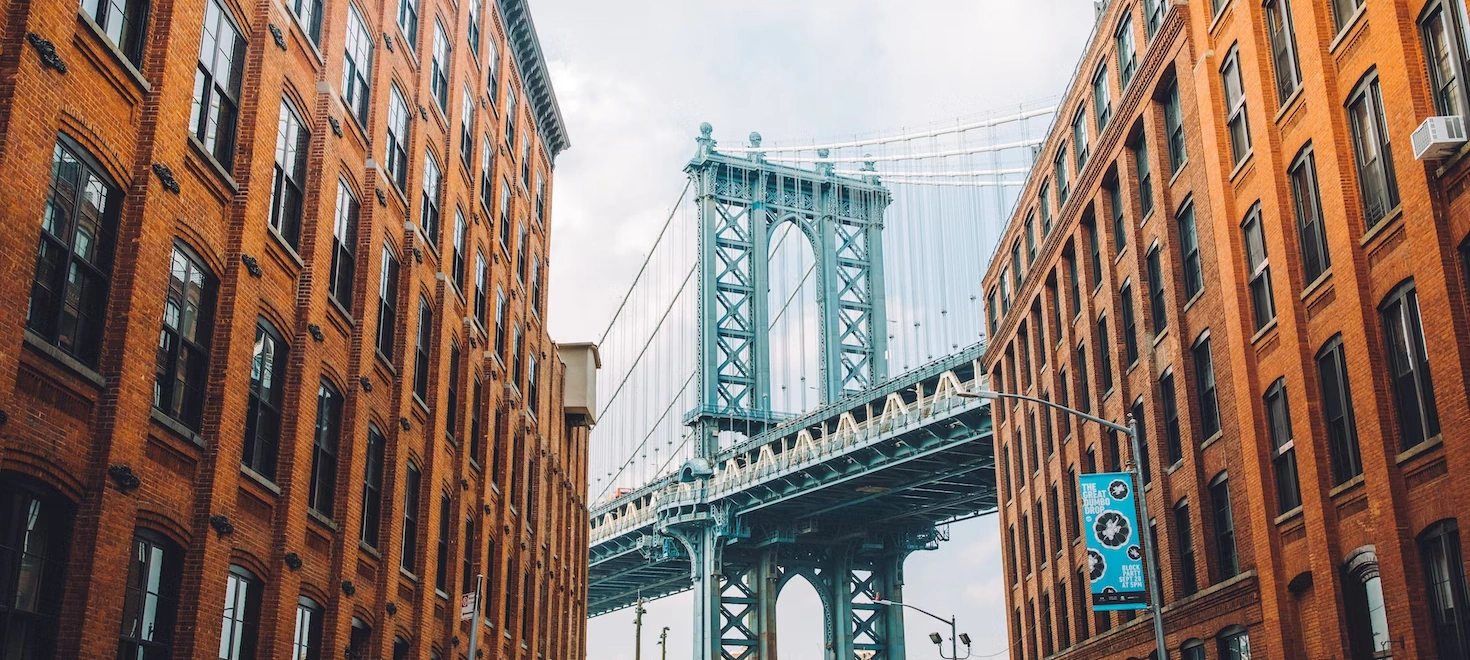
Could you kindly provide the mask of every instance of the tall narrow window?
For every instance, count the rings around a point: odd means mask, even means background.
[[[1146,416],[1143,397],[1139,396],[1135,400],[1129,410],[1138,431],[1138,442],[1137,446],[1140,451],[1138,455],[1133,456],[1139,467],[1145,485],[1151,483],[1153,478],[1147,434]],[[1134,448],[1130,445],[1130,455]]]
[[[432,325],[433,319],[432,310],[427,300],[421,296],[418,317],[418,323],[415,346],[415,354],[413,392],[421,402],[427,403],[428,399],[430,360],[430,349],[432,341]]]
[[[503,361],[505,356],[506,343],[507,309],[507,300],[504,291],[497,285],[495,329],[495,355]]]
[[[475,376],[472,385],[470,419],[470,459],[478,466],[484,464],[484,427],[482,422],[483,416],[483,386],[479,376]]]
[[[488,327],[487,305],[488,289],[488,265],[482,252],[477,249],[476,253],[474,305],[474,313],[476,321],[483,330]]]
[[[531,160],[530,137],[529,131],[522,134],[520,163],[521,165],[521,175],[522,191],[530,192],[530,178]]]
[[[1216,391],[1216,383],[1211,350],[1211,340],[1207,335],[1197,340],[1192,348],[1196,385],[1196,396],[1200,411],[1200,424],[1203,438],[1208,439],[1220,432],[1220,421]]]
[[[408,155],[407,151],[410,135],[409,131],[410,119],[407,103],[396,84],[390,84],[390,100],[388,112],[388,131],[385,149],[385,158],[388,176],[400,192],[407,192]]]
[[[417,0],[398,0],[397,22],[411,50],[416,50],[418,22],[418,11]]]
[[[324,608],[314,600],[305,596],[300,596],[297,603],[295,630],[292,641],[290,660],[321,660],[321,655]]]
[[[374,46],[374,40],[355,4],[349,2],[346,29],[342,89],[343,100],[350,113],[362,127],[367,127],[372,73],[372,57]],[[319,5],[321,0],[309,0]],[[307,2],[308,0],[293,0],[297,2]]]
[[[467,172],[473,170],[473,151],[475,116],[475,102],[474,97],[468,84],[462,89],[460,150],[462,162]]]
[[[1179,571],[1180,596],[1192,595],[1198,591],[1198,583],[1195,566],[1194,549],[1188,503],[1182,500],[1174,507],[1175,529]]]
[[[1436,111],[1439,115],[1450,116],[1465,114],[1464,90],[1461,73],[1466,69],[1465,28],[1462,5],[1452,5],[1448,2],[1432,3],[1420,22],[1420,27]]]
[[[1378,77],[1375,72],[1368,75],[1353,93],[1347,106],[1352,133],[1365,225],[1371,229],[1399,205],[1399,195]]]
[[[1070,407],[1070,396],[1069,391],[1071,386],[1067,376],[1066,368],[1061,368],[1058,372],[1058,381],[1060,385],[1058,389],[1059,403],[1062,407]],[[1072,430],[1071,423],[1071,415],[1067,414],[1059,414],[1058,417],[1060,433],[1065,441],[1071,439]]]
[[[1015,527],[1013,525],[1008,528],[1008,546],[1011,551],[1011,559],[1010,563],[1012,586],[1019,583],[1019,567],[1020,558]]]
[[[258,628],[263,583],[251,572],[239,566],[232,565],[227,576],[227,585],[218,658],[222,660],[255,660]]]
[[[1283,514],[1302,505],[1294,443],[1284,378],[1278,378],[1265,393],[1264,400],[1268,429],[1273,448],[1272,458],[1276,481],[1278,504],[1278,514]]]
[[[281,99],[272,183],[270,224],[280,237],[295,250],[299,248],[300,227],[310,135],[301,117],[287,100]]]
[[[1056,185],[1057,186],[1058,204],[1059,211],[1065,204],[1069,194],[1066,157],[1066,149],[1064,145],[1058,152],[1054,161]]]
[[[492,167],[494,156],[494,148],[488,135],[483,135],[482,139],[480,171],[480,201],[487,220],[493,219],[494,186],[492,172]]]
[[[1220,582],[1239,574],[1239,567],[1228,478],[1224,473],[1212,480],[1209,487],[1215,534],[1217,562]]]
[[[417,560],[419,509],[421,482],[421,472],[411,459],[406,466],[405,480],[400,565],[404,570],[414,573]]]
[[[369,660],[372,632],[372,628],[359,618],[353,617],[351,621],[351,628],[347,652],[348,660]]]
[[[1171,465],[1179,462],[1183,458],[1182,438],[1174,379],[1172,371],[1166,371],[1159,381],[1160,406],[1164,421],[1164,433],[1169,460]]]
[[[1034,218],[1029,212],[1024,225],[1024,234],[1028,264],[1034,264],[1036,257],[1036,250],[1037,246],[1035,233]]]
[[[1301,85],[1301,73],[1296,54],[1296,46],[1289,0],[1268,0],[1265,5],[1266,25],[1271,47],[1278,103],[1284,105]]]
[[[1095,120],[1099,135],[1111,120],[1111,105],[1107,66],[1104,64],[1099,67],[1092,80]]]
[[[492,106],[499,105],[499,50],[496,40],[493,36],[487,42],[488,51],[487,64],[487,79],[486,90]]]
[[[372,548],[378,547],[381,530],[385,438],[374,424],[370,423],[368,429],[366,453],[363,482],[363,508],[360,541]]]
[[[240,88],[243,76],[246,41],[221,0],[210,0],[206,4],[202,39],[196,71],[190,121],[191,133],[225,171],[232,171],[237,126]]]
[[[535,204],[535,215],[538,225],[544,226],[545,222],[546,196],[545,180],[539,171],[536,175]]]
[[[542,268],[541,260],[539,255],[533,255],[532,258],[531,270],[530,295],[528,302],[531,312],[539,317],[542,304],[542,290],[541,286]]]
[[[328,381],[323,380],[319,386],[316,423],[314,433],[308,504],[312,509],[328,518],[333,516],[336,485],[337,455],[343,400],[341,393]]]
[[[1041,598],[1041,609],[1039,614],[1040,618],[1041,628],[1039,632],[1041,640],[1040,656],[1044,657],[1053,654],[1053,634],[1051,612],[1051,602],[1049,592],[1043,591]]]
[[[1380,308],[1388,354],[1388,363],[1396,407],[1401,449],[1408,449],[1439,434],[1440,428],[1435,397],[1414,282],[1410,280],[1400,286],[1385,299]]]
[[[440,201],[441,171],[437,161],[431,151],[425,150],[424,173],[422,183],[422,195],[420,228],[424,233],[430,248],[437,253],[439,249]]]
[[[1177,173],[1187,161],[1187,156],[1178,82],[1177,80],[1170,83],[1164,98],[1164,114],[1171,173]]]
[[[1457,523],[1453,518],[1432,524],[1418,539],[1422,563],[1425,571],[1426,589],[1436,647],[1440,658],[1463,658],[1470,654],[1470,597],[1468,593]]]
[[[1274,298],[1271,286],[1270,270],[1261,225],[1261,206],[1257,202],[1250,210],[1242,227],[1244,238],[1244,246],[1255,330],[1259,331],[1275,319]]]
[[[506,145],[514,145],[516,132],[515,127],[517,117],[516,113],[517,107],[517,99],[514,88],[507,87],[507,94],[505,123]]]
[[[465,518],[464,533],[460,543],[462,551],[461,572],[461,593],[472,593],[475,588],[474,559],[477,543],[475,537],[475,525],[472,518]]]
[[[1130,366],[1136,363],[1139,357],[1139,351],[1134,306],[1134,298],[1131,283],[1125,283],[1120,292],[1120,313],[1123,325],[1122,331],[1126,362]]]
[[[518,323],[513,330],[513,338],[512,342],[513,354],[511,357],[512,363],[512,381],[518,389],[522,387],[523,365],[523,337],[521,328]]]
[[[458,436],[459,407],[459,398],[460,349],[456,340],[451,339],[450,348],[449,372],[446,386],[447,390],[444,409],[446,422],[445,429],[446,437],[452,444]]]
[[[1021,554],[1023,566],[1023,573],[1028,576],[1032,575],[1031,541],[1030,522],[1029,514],[1023,512],[1021,519]],[[1023,502],[1022,509],[1026,508]]]
[[[526,279],[527,269],[528,233],[525,225],[522,222],[519,226],[519,239],[517,244],[516,263],[517,275],[519,280],[523,285]]]
[[[449,566],[449,542],[451,522],[451,502],[448,494],[441,492],[437,542],[436,548],[435,585],[436,591],[445,592],[448,588]]]
[[[455,213],[455,222],[452,247],[453,251],[452,262],[452,274],[457,291],[463,293],[465,289],[465,275],[467,254],[465,242],[466,224],[462,211],[456,206]]]
[[[1122,191],[1122,180],[1114,180],[1108,188],[1113,234],[1113,248],[1114,254],[1120,253],[1127,247],[1127,233],[1128,227],[1126,221]]]
[[[1145,19],[1147,37],[1151,38],[1155,35],[1162,24],[1165,13],[1170,3],[1166,0],[1143,0],[1143,8]]]
[[[1366,0],[1331,0],[1331,5],[1336,29],[1339,33],[1350,24],[1355,14],[1363,5]]]
[[[346,182],[339,179],[332,239],[332,255],[329,288],[332,298],[340,304],[344,310],[352,310],[353,287],[355,276],[355,251],[357,236],[357,226],[360,210],[359,202],[353,195]]]
[[[1098,336],[1099,375],[1103,380],[1104,392],[1111,392],[1114,388],[1115,376],[1112,359],[1113,345],[1110,339],[1109,327],[1106,316],[1098,318],[1097,325]]]
[[[1151,171],[1151,164],[1145,136],[1141,134],[1134,148],[1134,157],[1140,204],[1140,215],[1145,221],[1153,211],[1154,205]]]
[[[1323,414],[1327,428],[1328,448],[1331,460],[1334,485],[1342,484],[1363,473],[1355,422],[1345,354],[1341,335],[1336,335],[1328,341],[1316,355]]]
[[[471,0],[469,10],[466,37],[471,52],[476,59],[480,58],[481,27],[481,0]]]
[[[501,195],[499,211],[499,221],[500,225],[499,234],[499,241],[503,251],[508,255],[509,254],[510,232],[510,222],[511,190],[508,182],[502,180],[501,185]]]
[[[129,562],[118,651],[118,660],[161,660],[171,657],[174,628],[176,619],[182,564],[182,552],[176,544],[152,530],[140,529],[135,532],[131,556]]]
[[[1056,344],[1060,344],[1063,340],[1062,317],[1062,308],[1063,302],[1057,287],[1056,278],[1054,277],[1049,279],[1046,285],[1047,293],[1047,303],[1052,313],[1052,325]],[[1043,345],[1042,350],[1050,353],[1050,346]]]
[[[141,69],[143,64],[144,46],[146,42],[150,3],[145,0],[83,0],[81,4],[82,9],[111,41],[118,51],[137,69]],[[303,25],[310,25],[310,18],[303,20]]]
[[[391,247],[385,243],[382,252],[379,286],[378,325],[376,333],[376,349],[383,357],[391,362],[396,333],[399,263]]]
[[[1094,223],[1085,227],[1088,235],[1090,256],[1091,278],[1089,284],[1095,293],[1097,288],[1101,286],[1103,279],[1103,260],[1100,247],[1101,242],[1099,237],[1100,227]]]
[[[1303,257],[1302,264],[1304,278],[1307,283],[1315,282],[1330,266],[1330,256],[1327,247],[1316,174],[1314,152],[1307,148],[1295,160],[1289,173],[1299,234],[1299,242]]]
[[[1191,299],[1203,289],[1204,284],[1202,266],[1194,212],[1192,203],[1187,203],[1178,213],[1177,220],[1180,237],[1180,246],[1182,257],[1184,288],[1186,299]]]
[[[1086,110],[1079,110],[1072,123],[1076,165],[1079,176],[1089,157],[1089,142],[1086,121]]]
[[[1217,16],[1229,2],[1229,0],[1210,0],[1211,12],[1211,16]]]
[[[279,332],[264,317],[257,320],[251,370],[251,375],[242,459],[244,465],[267,479],[275,478],[281,419],[281,410],[287,350]]]
[[[1078,404],[1083,412],[1091,412],[1091,400],[1090,385],[1088,374],[1085,343],[1079,343],[1077,351],[1077,361],[1075,366],[1078,382]]]
[[[1224,101],[1227,126],[1233,158],[1232,164],[1239,165],[1251,152],[1251,143],[1246,106],[1246,97],[1242,84],[1237,49],[1232,47],[1224,62],[1220,73],[1224,90]]]
[[[1070,283],[1070,293],[1072,312],[1074,317],[1081,313],[1081,291],[1079,277],[1078,256],[1075,252],[1068,260],[1069,275]]]
[[[50,486],[14,472],[0,472],[0,550],[0,618],[0,640],[7,656],[20,659],[54,657],[65,584],[74,507]]]
[[[1057,484],[1053,483],[1050,488],[1050,499],[1049,503],[1054,521],[1054,525],[1051,525],[1052,537],[1052,543],[1058,555],[1065,551],[1063,537],[1062,522],[1065,518],[1060,506],[1059,488]]]
[[[1131,15],[1125,15],[1115,33],[1116,52],[1119,64],[1120,89],[1126,90],[1137,69],[1137,61]]]
[[[1040,187],[1040,191],[1038,195],[1038,205],[1042,223],[1042,232],[1043,238],[1051,233],[1053,225],[1052,220],[1051,201],[1049,181],[1043,181]]]
[[[50,185],[37,252],[35,270],[27,311],[27,328],[88,366],[97,366],[106,312],[116,228],[123,195],[88,154],[63,134],[54,147]]]
[[[1250,644],[1247,631],[1237,626],[1222,633],[1218,639],[1218,651],[1220,660],[1251,660]]]
[[[212,314],[214,307],[215,280],[192,250],[176,242],[173,249],[169,286],[165,300],[164,315],[156,359],[156,374],[153,405],[157,409],[196,431],[200,430],[208,372],[209,347],[212,331]]]
[[[1149,280],[1148,285],[1152,336],[1156,337],[1167,327],[1166,298],[1162,272],[1161,254],[1159,246],[1153,246],[1147,254],[1146,267]]]

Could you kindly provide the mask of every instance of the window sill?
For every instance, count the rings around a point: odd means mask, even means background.
[[[1267,324],[1255,332],[1249,342],[1254,346],[1258,344],[1264,337],[1270,334],[1278,328],[1278,319],[1273,317]]]
[[[416,391],[411,396],[413,403],[421,410],[418,410],[426,416],[430,414],[430,410],[428,406]]]
[[[307,507],[308,519],[317,524],[324,527],[329,530],[334,534],[339,530],[338,525],[334,522],[326,515],[313,508]]]
[[[438,599],[446,601],[448,600],[448,595],[445,591],[440,588],[436,587],[434,590],[435,595]]]
[[[350,311],[345,307],[333,296],[329,294],[328,299],[329,304],[328,307],[341,317],[339,320],[343,321],[350,327],[355,327],[356,323]]]
[[[1202,297],[1205,289],[1201,287],[1202,288],[1198,291],[1186,302],[1181,311],[1187,313]]]
[[[1232,170],[1228,180],[1232,183],[1237,183],[1237,180],[1241,175],[1254,161],[1254,152],[1252,148],[1236,163]]]
[[[1219,9],[1213,16],[1209,27],[1208,32],[1213,36],[1218,27],[1225,22],[1224,19],[1230,12],[1232,2],[1226,0]]]
[[[1283,118],[1298,105],[1302,102],[1304,85],[1299,83],[1295,91],[1286,99],[1280,103],[1280,107],[1273,120],[1275,124],[1280,124]]]
[[[286,240],[275,228],[267,225],[267,233],[274,241],[277,247],[283,250],[291,262],[294,263],[298,271],[304,267],[304,262],[297,250],[289,244]]]
[[[392,377],[387,380],[391,381],[397,377],[397,371],[390,359],[375,347],[374,350],[375,357],[378,365],[385,369]]]
[[[196,432],[181,422],[155,407],[150,407],[150,420],[166,429],[176,436],[187,441],[200,448],[205,448],[204,439]]]
[[[1189,162],[1187,155],[1185,160],[1180,163],[1171,174],[1168,183],[1169,187],[1172,187],[1180,177],[1186,168]]]
[[[1366,248],[1368,244],[1373,242],[1380,236],[1387,232],[1389,228],[1398,225],[1403,216],[1403,210],[1402,203],[1388,213],[1381,219],[1372,228],[1368,229],[1360,240],[1360,247]]]
[[[318,69],[324,65],[324,59],[320,50],[320,46],[311,39],[304,26],[301,25],[298,17],[294,11],[289,10],[285,12],[290,18],[290,21],[293,28],[293,34],[298,37],[307,45],[306,49],[313,57],[316,63]]]
[[[1396,455],[1394,459],[1396,464],[1400,466],[1436,449],[1443,445],[1443,435],[1441,434],[1430,438]]]
[[[106,36],[105,31],[84,11],[78,11],[79,21],[85,24],[94,37],[102,44],[113,59],[128,75],[144,94],[151,92],[151,86],[143,75],[135,66],[117,47],[110,37]]]
[[[1181,458],[1165,469],[1165,475],[1171,475],[1182,467],[1184,463],[1183,459]]]
[[[399,571],[400,576],[406,578],[416,584],[419,582],[419,577],[408,569],[400,566]]]
[[[403,28],[396,19],[392,21],[398,35],[397,40],[403,47],[403,51],[410,66],[416,73],[419,67],[419,61],[417,55],[417,49],[418,43],[414,40],[410,40],[403,34]],[[418,27],[422,28],[423,24]]]
[[[1329,499],[1335,499],[1340,495],[1355,489],[1361,486],[1365,483],[1364,475],[1360,474],[1355,477],[1345,482],[1330,489],[1329,494]]]
[[[1319,276],[1305,287],[1298,298],[1305,301],[1332,279],[1333,272],[1330,267],[1322,272]]]
[[[1330,44],[1328,50],[1329,55],[1336,55],[1336,51],[1343,42],[1347,40],[1349,33],[1354,31],[1365,15],[1367,6],[1366,2],[1359,6],[1351,18],[1349,18],[1344,26],[1338,30]]]
[[[100,373],[87,366],[61,349],[48,342],[42,337],[27,326],[24,336],[25,345],[38,352],[100,389],[106,388],[106,381]]]
[[[242,464],[240,468],[241,473],[260,486],[277,496],[281,494],[281,488],[271,480],[247,466]]]
[[[359,550],[366,553],[370,556],[379,561],[382,559],[381,553],[376,549],[366,543],[359,540],[358,546]]]
[[[1200,446],[1200,451],[1203,451],[1211,446],[1223,438],[1223,430],[1216,432],[1202,442]]]
[[[1124,245],[1123,247],[1119,248],[1114,258],[1113,263],[1114,267],[1118,265],[1128,253],[1128,246]]]
[[[1304,508],[1301,504],[1294,508],[1278,516],[1274,519],[1274,523],[1278,526],[1293,520],[1303,517]]]
[[[1152,345],[1156,351],[1160,343],[1166,338],[1169,333],[1169,328],[1165,327],[1157,332],[1152,339]]]
[[[188,135],[188,140],[196,155],[201,157],[233,194],[239,194],[239,186],[228,168],[221,164],[198,139],[191,131]]]

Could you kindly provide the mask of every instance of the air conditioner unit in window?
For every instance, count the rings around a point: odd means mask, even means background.
[[[1412,134],[1412,144],[1415,158],[1419,160],[1438,160],[1454,154],[1467,141],[1463,117],[1458,116],[1439,116],[1426,119]]]

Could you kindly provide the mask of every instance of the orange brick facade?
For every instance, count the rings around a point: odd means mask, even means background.
[[[568,141],[528,9],[521,0],[121,1],[113,3],[7,0],[0,19],[0,254],[0,444],[0,658],[415,658],[466,658],[471,624],[460,621],[459,595],[475,574],[486,575],[486,599],[479,634],[480,658],[581,659],[585,644],[587,420],[562,408],[567,368],[545,328],[552,165]],[[436,162],[440,180],[425,182],[428,158]]]
[[[1470,305],[1465,288],[1470,252],[1464,149],[1443,160],[1415,160],[1409,135],[1428,117],[1465,114],[1464,8],[1460,1],[1382,0],[1319,2],[1300,0],[1113,0],[1100,9],[1097,28],[984,280],[991,326],[986,362],[992,389],[1048,399],[1121,422],[1133,412],[1144,429],[1146,456],[1133,457],[1126,439],[1027,403],[995,403],[998,477],[1012,658],[1145,658],[1154,652],[1151,618],[1092,612],[1075,488],[1076,473],[1123,470],[1137,460],[1147,473],[1145,492],[1158,544],[1168,650],[1170,658],[1470,658],[1470,622],[1459,521],[1470,509],[1467,380],[1470,375]]]

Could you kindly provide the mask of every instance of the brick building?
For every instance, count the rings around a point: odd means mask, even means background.
[[[552,165],[568,140],[525,0],[100,1],[7,0],[0,16],[0,252],[0,421],[0,660],[66,658],[465,658],[471,623],[459,621],[459,594],[484,573],[488,595],[479,636],[484,658],[580,659],[585,644],[587,385],[596,349],[553,344],[544,327]]]
[[[1099,7],[1098,24],[985,279],[991,338],[985,360],[993,389],[1039,397],[1122,422],[1132,413],[1144,428],[1146,456],[1133,457],[1125,439],[1027,403],[995,403],[997,456],[1012,658],[1143,658],[1154,652],[1150,617],[1092,612],[1074,483],[1078,473],[1119,470],[1138,460],[1157,544],[1170,658],[1470,658],[1470,608],[1457,518],[1470,511],[1470,401],[1470,305],[1465,286],[1470,257],[1466,148],[1440,160],[1415,160],[1410,136],[1427,117],[1466,115],[1469,66],[1464,0],[1197,0],[1114,0]]]

